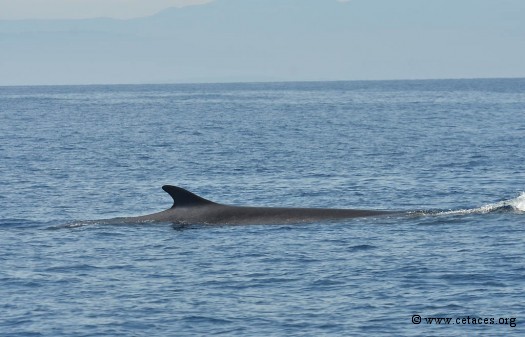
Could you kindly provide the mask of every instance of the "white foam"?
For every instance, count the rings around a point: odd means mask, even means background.
[[[453,215],[476,214],[484,214],[493,212],[499,210],[509,209],[514,212],[520,213],[525,212],[525,192],[522,192],[519,196],[513,199],[501,201],[496,203],[487,204],[478,208],[468,209],[453,210],[441,212],[438,214],[445,215]]]
[[[512,200],[512,205],[516,210],[521,212],[525,212],[525,192],[522,192],[521,195],[516,198],[517,199]]]

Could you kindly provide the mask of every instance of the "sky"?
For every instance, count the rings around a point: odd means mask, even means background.
[[[0,85],[224,82],[423,79],[461,78],[525,77],[525,0],[519,0],[0,0]]]

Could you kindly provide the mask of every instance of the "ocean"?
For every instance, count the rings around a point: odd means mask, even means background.
[[[525,332],[525,79],[439,80],[208,84],[0,87],[0,336],[495,336],[522,336]],[[402,211],[402,215],[295,224],[216,226],[201,224],[183,227],[168,223],[110,225],[96,220],[157,212],[171,207],[172,200],[160,187],[165,184],[178,185],[215,202],[237,205],[375,209]]]

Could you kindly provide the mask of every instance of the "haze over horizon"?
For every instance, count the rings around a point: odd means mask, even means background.
[[[40,0],[0,0],[0,85],[151,83],[291,81],[330,80],[364,80],[525,77],[525,1],[515,0],[292,0],[154,0],[150,1],[128,0],[124,7],[121,0],[49,0],[44,11]]]

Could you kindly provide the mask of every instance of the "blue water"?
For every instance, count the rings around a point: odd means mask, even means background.
[[[0,87],[0,336],[383,336],[522,335],[525,331],[525,79],[168,85]],[[171,198],[160,189],[163,184],[178,185],[220,203],[245,205],[380,209],[408,211],[408,215],[291,225],[225,226],[193,226],[182,228],[170,224],[112,225],[82,221],[152,213],[171,207]],[[426,318],[452,318],[453,324],[427,324]],[[486,324],[461,324],[466,317],[488,319]],[[413,324],[414,315],[420,315],[423,323]]]

